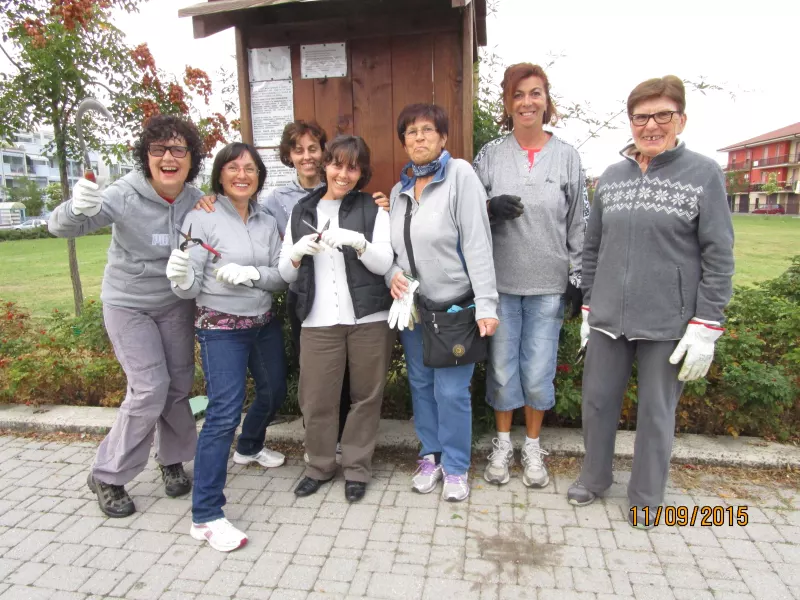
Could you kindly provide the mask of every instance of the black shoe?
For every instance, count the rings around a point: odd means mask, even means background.
[[[296,487],[294,491],[295,495],[299,497],[304,497],[312,495],[318,491],[322,484],[332,481],[333,477],[326,480],[318,480],[305,476]]]
[[[172,497],[182,496],[190,492],[192,486],[191,481],[185,472],[182,463],[178,463],[171,465],[158,465],[165,485],[165,492],[167,496]]]
[[[366,489],[366,483],[354,481],[345,481],[345,496],[348,502],[355,502],[360,501],[364,497]]]
[[[107,516],[114,518],[123,518],[132,515],[136,510],[133,502],[123,486],[107,484],[94,478],[90,471],[87,479],[87,483],[92,492],[97,495],[100,508]]]

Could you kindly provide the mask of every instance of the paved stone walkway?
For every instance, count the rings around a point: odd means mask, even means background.
[[[624,472],[603,501],[577,510],[564,500],[570,478],[558,475],[545,491],[525,490],[518,476],[500,490],[475,479],[469,503],[443,503],[437,494],[419,495],[409,491],[409,469],[380,463],[364,501],[352,506],[345,502],[341,478],[310,498],[298,499],[291,492],[303,469],[296,459],[278,470],[229,466],[227,517],[250,534],[250,543],[242,550],[223,555],[189,538],[190,499],[167,499],[153,463],[129,488],[139,512],[129,519],[105,519],[85,482],[95,443],[50,443],[0,436],[0,600],[48,599],[67,600],[111,598],[180,600],[348,598],[462,600],[657,598],[699,599],[800,598],[800,494],[787,489],[748,488],[759,500],[737,500],[670,488],[668,500],[672,505],[748,506],[749,525],[713,527],[658,527],[648,532],[633,530],[625,523]]]

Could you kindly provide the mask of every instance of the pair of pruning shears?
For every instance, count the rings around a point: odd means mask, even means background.
[[[588,341],[587,344],[585,344],[581,347],[577,353],[574,361],[576,365],[580,363],[584,358],[585,357],[588,345]]]
[[[184,238],[184,241],[180,244],[179,249],[185,252],[188,248],[199,245],[205,249],[213,255],[212,263],[217,263],[221,257],[221,253],[211,246],[202,241],[201,239],[192,237],[192,227],[190,226],[187,233],[182,232],[180,228],[176,226],[176,229],[180,235]]]
[[[316,239],[313,241],[320,242],[324,232],[329,229],[331,221],[329,218],[328,220],[322,228],[323,229],[318,229],[306,221],[304,219],[302,222],[316,233],[318,234]],[[342,252],[342,248],[335,248],[340,252]]]
[[[315,227],[303,219],[303,223],[309,227],[313,231],[318,234],[317,238],[313,241],[318,242],[322,239],[321,238],[323,233],[329,229],[331,220],[329,218],[324,226],[319,230]]]

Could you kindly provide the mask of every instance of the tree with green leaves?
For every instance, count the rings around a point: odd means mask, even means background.
[[[81,160],[76,134],[75,111],[80,102],[90,95],[106,100],[114,122],[92,122],[87,118],[84,124],[84,136],[88,144],[106,155],[123,156],[128,150],[134,135],[146,118],[159,113],[190,116],[204,135],[208,152],[223,139],[229,125],[222,115],[203,116],[193,108],[193,95],[208,103],[211,93],[210,78],[202,71],[187,66],[182,82],[159,71],[146,45],[131,48],[126,44],[124,35],[111,21],[112,8],[134,13],[140,0],[0,0],[0,49],[12,65],[14,72],[0,76],[0,139],[10,139],[16,131],[30,131],[46,125],[54,130],[54,142],[45,152],[54,152],[58,162],[62,200],[69,198],[68,158]],[[67,242],[76,314],[80,313],[83,299],[74,239]],[[123,141],[112,146],[99,141],[112,137]]]
[[[45,201],[48,211],[53,211],[63,200],[62,192],[60,184],[50,182],[44,190]]]
[[[36,182],[26,177],[15,178],[14,187],[7,189],[7,197],[10,202],[20,202],[25,205],[26,213],[27,217],[40,216],[45,204],[43,191]]]
[[[767,182],[762,185],[761,191],[769,197],[770,195],[777,194],[782,188],[777,182],[777,176],[774,172],[768,174]]]

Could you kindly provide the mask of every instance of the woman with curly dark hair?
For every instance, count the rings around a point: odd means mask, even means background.
[[[194,378],[193,301],[176,298],[165,275],[170,254],[181,242],[177,229],[203,192],[189,184],[201,169],[203,157],[202,141],[194,125],[177,117],[158,115],[147,121],[133,152],[138,168],[103,190],[84,178],[75,184],[72,198],[58,207],[49,218],[49,230],[58,237],[78,237],[109,225],[114,225],[101,291],[106,330],[127,378],[127,393],[111,430],[100,445],[87,481],[91,491],[96,492],[101,510],[110,517],[125,517],[135,513],[135,507],[124,487],[144,469],[155,436],[157,458],[168,497],[186,495],[192,487],[182,463],[194,459],[197,437],[194,419],[188,401]]]

